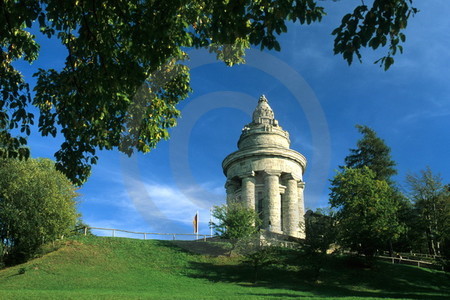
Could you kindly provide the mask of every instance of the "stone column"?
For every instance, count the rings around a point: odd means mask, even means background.
[[[255,199],[255,181],[254,172],[252,171],[251,173],[245,174],[241,176],[242,180],[241,197],[242,204],[246,207],[251,209],[256,210]]]
[[[304,194],[305,182],[298,182],[298,203],[299,219],[299,223],[301,223],[303,224],[302,229],[299,233],[299,238],[304,238],[306,237],[305,232],[305,221],[304,217],[305,213],[304,202]]]
[[[236,200],[236,198],[235,193],[237,188],[237,184],[232,180],[228,179],[225,185],[227,197],[226,196],[227,205],[228,205],[234,201]]]
[[[294,177],[290,176],[286,178],[286,190],[284,200],[285,198],[286,203],[283,208],[287,209],[282,213],[286,216],[286,224],[285,226],[286,230],[285,234],[296,237],[300,236],[299,235],[300,225],[299,227],[300,218],[299,213],[300,215],[298,200],[298,182]]]
[[[274,172],[266,171],[265,182],[264,200],[265,208],[264,218],[263,222],[264,228],[277,233],[281,233],[281,198],[279,184],[279,178],[280,172]]]
[[[283,234],[288,234],[288,228],[289,224],[288,219],[288,210],[289,212],[288,203],[287,197],[286,190],[284,194],[282,192],[281,197],[281,229]]]

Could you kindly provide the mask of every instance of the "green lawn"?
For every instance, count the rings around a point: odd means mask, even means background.
[[[239,264],[239,259],[234,257],[212,257],[194,252],[217,252],[217,245],[203,243],[148,240],[136,240],[121,238],[86,237],[69,242],[59,250],[24,264],[0,271],[0,299],[275,299],[292,299],[296,297],[307,299],[369,299],[386,298],[419,299],[450,299],[450,278],[442,272],[414,267],[378,262],[373,269],[365,269],[351,266],[346,258],[328,257],[323,262],[323,268],[318,275],[317,281],[310,280],[308,270],[302,270],[302,262],[296,261],[290,265],[268,267],[261,275],[258,284],[252,284],[253,275],[252,270]]]

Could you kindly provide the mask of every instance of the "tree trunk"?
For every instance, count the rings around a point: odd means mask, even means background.
[[[432,236],[431,229],[432,228],[428,227],[426,232],[428,244],[429,250],[429,254],[434,256],[436,255],[436,251],[435,242]]]

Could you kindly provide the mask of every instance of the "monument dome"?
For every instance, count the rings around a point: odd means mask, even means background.
[[[304,187],[303,176],[307,162],[305,157],[297,151],[290,149],[289,133],[282,129],[275,118],[274,113],[264,95],[259,98],[258,103],[253,113],[252,122],[244,126],[238,142],[238,150],[227,156],[222,163],[223,170],[227,180],[225,185],[227,194],[227,203],[237,201],[256,211],[262,219],[262,228],[273,232],[301,238],[305,237],[304,230],[299,226],[300,222],[304,222],[304,202],[303,193]]]

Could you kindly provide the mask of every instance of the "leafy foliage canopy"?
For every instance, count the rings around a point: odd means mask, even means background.
[[[357,149],[350,149],[350,154],[345,159],[345,167],[350,168],[361,168],[365,166],[371,169],[376,174],[376,179],[385,180],[392,184],[390,177],[398,173],[395,168],[396,163],[391,158],[390,153],[390,149],[381,138],[378,137],[375,131],[368,127],[361,125],[357,125],[356,127],[363,136],[357,143]]]
[[[217,235],[225,239],[236,240],[251,237],[257,233],[261,224],[261,220],[254,210],[246,207],[240,203],[234,202],[227,205],[215,206],[213,212],[213,217],[218,221],[211,224]]]
[[[57,162],[56,167],[64,173],[76,184],[80,185],[88,178],[92,164],[97,162],[97,151],[103,149],[117,149],[130,156],[134,151],[149,152],[160,140],[168,138],[168,128],[175,126],[179,113],[175,105],[187,97],[191,90],[189,83],[190,70],[183,62],[188,59],[187,49],[207,48],[228,65],[244,62],[245,50],[251,46],[280,50],[277,35],[287,31],[287,22],[298,22],[304,24],[321,21],[325,13],[317,0],[250,0],[234,1],[198,0],[130,1],[118,0],[96,1],[21,0],[0,2],[0,157],[29,157],[26,139],[36,119],[28,105],[33,105],[39,110],[38,127],[43,136],[62,134],[65,140],[55,154]],[[387,46],[388,54],[379,59],[386,69],[392,64],[394,55],[405,40],[403,32],[410,16],[416,12],[411,0],[374,0],[371,8],[364,4],[357,6],[353,12],[344,16],[341,25],[332,33],[336,36],[334,50],[351,64],[354,54],[361,60],[360,47],[376,48]],[[40,49],[34,34],[36,27],[46,36],[59,40],[68,53],[61,69],[39,69],[34,75],[37,81],[32,98],[30,86],[13,62],[24,60],[31,63],[37,59]]]
[[[345,169],[336,175],[332,181],[330,200],[331,207],[337,209],[336,216],[336,221],[340,244],[368,257],[374,256],[376,250],[386,246],[387,241],[395,240],[402,231],[403,227],[399,223],[397,219],[398,204],[393,197],[393,189],[388,185],[386,181],[376,179],[376,175],[372,170],[367,167],[356,169]]]
[[[415,217],[417,221],[414,223],[416,231],[426,238],[430,255],[436,255],[443,251],[441,244],[447,244],[450,239],[450,193],[449,186],[445,186],[440,175],[434,174],[428,166],[425,170],[421,170],[418,174],[408,174],[406,179],[409,189],[409,197],[414,206]]]
[[[47,159],[29,159],[25,161],[20,161],[16,159],[0,159],[0,263],[3,259],[7,263],[14,263],[21,262],[31,257],[42,244],[54,241],[69,233],[74,228],[78,215],[76,208],[76,189],[68,179],[60,172],[55,170],[53,162]]]

